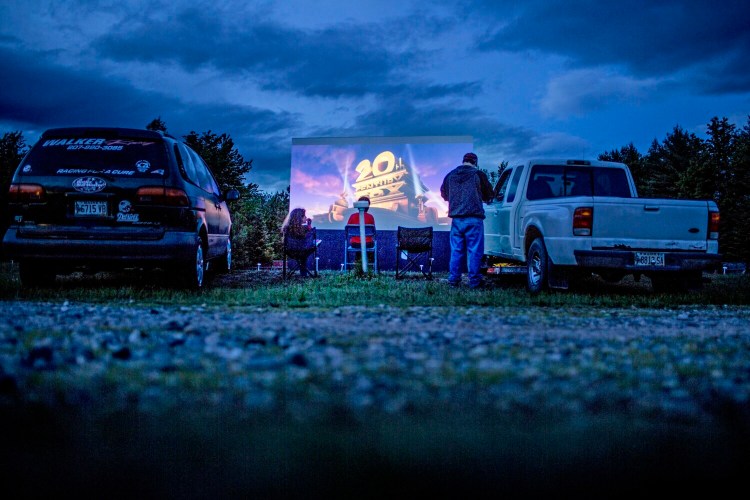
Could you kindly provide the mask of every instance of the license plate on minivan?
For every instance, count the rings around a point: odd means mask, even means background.
[[[661,267],[665,266],[665,260],[664,253],[652,252],[635,252],[634,262],[635,266],[648,266]]]
[[[107,201],[76,200],[74,204],[74,216],[104,217],[108,216]]]

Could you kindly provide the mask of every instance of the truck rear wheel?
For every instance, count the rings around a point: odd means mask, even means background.
[[[681,271],[679,272],[659,272],[650,274],[649,277],[651,281],[653,290],[658,293],[682,293],[690,291],[696,291],[702,288],[702,271]]]
[[[534,294],[538,293],[547,288],[549,276],[549,258],[542,238],[535,238],[530,246],[527,255],[527,287],[528,291]]]

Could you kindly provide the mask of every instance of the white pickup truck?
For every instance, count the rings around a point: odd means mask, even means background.
[[[503,171],[495,187],[495,197],[485,207],[485,270],[488,275],[526,273],[528,291],[536,293],[548,287],[566,289],[573,280],[594,273],[614,283],[631,273],[638,281],[642,275],[648,276],[655,291],[678,291],[701,286],[703,271],[717,268],[722,260],[718,250],[719,210],[714,201],[639,198],[629,168],[623,163],[579,160],[531,160]]]

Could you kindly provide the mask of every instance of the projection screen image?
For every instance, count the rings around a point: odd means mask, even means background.
[[[369,211],[374,217],[379,230],[396,230],[398,226],[413,227],[433,226],[435,230],[450,230],[450,220],[447,216],[448,204],[440,197],[440,186],[445,175],[462,162],[463,154],[473,150],[473,139],[469,136],[426,136],[422,137],[298,138],[292,139],[290,190],[290,208],[303,207],[318,229],[342,229],[351,214],[357,211],[352,204],[362,196],[369,196],[371,204]]]

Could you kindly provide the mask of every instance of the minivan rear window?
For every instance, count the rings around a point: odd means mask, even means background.
[[[167,176],[168,160],[165,145],[162,141],[139,138],[68,137],[52,137],[42,139],[34,146],[21,165],[19,173],[23,175],[71,175],[104,174],[116,177],[161,178]]]

